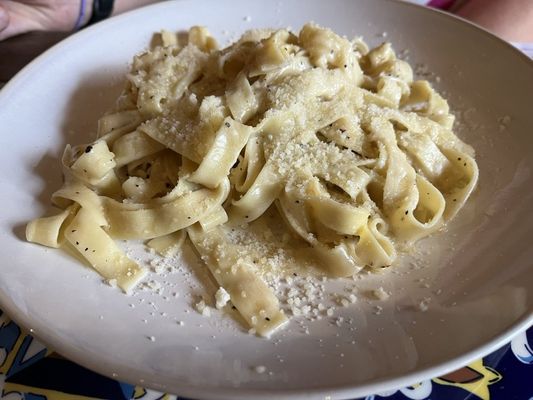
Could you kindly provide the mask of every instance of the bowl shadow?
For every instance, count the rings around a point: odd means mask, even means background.
[[[51,195],[60,188],[63,182],[63,176],[61,170],[61,157],[66,144],[76,145],[91,142],[96,138],[97,124],[99,118],[112,108],[124,85],[124,81],[115,78],[124,71],[116,71],[104,74],[96,73],[84,77],[69,99],[64,119],[61,125],[61,139],[54,153],[45,153],[34,168],[34,174],[40,177],[45,183],[42,190],[37,197],[41,205],[49,207]]]
[[[64,113],[64,118],[60,127],[60,137],[54,150],[46,152],[41,158],[31,163],[31,174],[40,178],[40,188],[35,195],[38,206],[37,215],[49,216],[57,213],[51,202],[51,197],[54,192],[61,188],[64,180],[61,168],[61,159],[64,149],[67,144],[77,145],[93,141],[96,137],[97,123],[98,119],[104,115],[106,111],[111,110],[124,85],[124,79],[116,77],[123,76],[125,71],[116,69],[104,73],[96,71],[81,78],[77,87],[73,90]],[[12,228],[13,235],[25,242],[25,228],[28,221],[21,221]]]

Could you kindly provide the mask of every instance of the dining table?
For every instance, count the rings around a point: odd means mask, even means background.
[[[118,400],[141,399],[145,400],[160,399],[168,400],[182,398],[178,395],[162,393],[101,375],[66,359],[28,332],[17,325],[9,315],[0,310],[0,400],[71,400],[94,399]],[[478,399],[485,400],[533,400],[533,326],[517,335],[507,344],[490,354],[452,372],[420,382],[413,382],[411,386],[367,396],[364,400],[377,400],[381,399],[456,400]],[[64,32],[32,32],[0,41],[0,91],[23,68],[35,58],[71,34]]]

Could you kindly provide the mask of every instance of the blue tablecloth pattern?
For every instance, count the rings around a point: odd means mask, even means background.
[[[141,399],[146,400],[166,400],[181,399],[177,396],[161,393],[111,379],[103,376],[69,361],[45,346],[18,326],[4,313],[0,312],[0,400],[86,400],[90,399],[123,400]],[[404,400],[408,399],[421,400],[533,400],[533,327],[518,335],[508,344],[487,356],[451,373],[418,383],[408,387],[368,396],[363,400]]]

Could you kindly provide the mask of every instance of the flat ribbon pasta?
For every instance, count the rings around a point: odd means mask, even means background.
[[[349,40],[314,24],[305,24],[297,35],[287,30],[249,30],[235,43],[221,50],[204,27],[191,27],[186,43],[171,32],[163,31],[158,45],[134,58],[124,89],[113,109],[99,120],[96,139],[89,144],[66,147],[62,160],[65,184],[51,199],[61,211],[54,216],[36,219],[27,225],[26,239],[51,247],[71,246],[107,280],[115,280],[124,291],[130,291],[147,271],[125,256],[113,239],[146,239],[148,246],[164,256],[176,255],[188,236],[215,280],[229,294],[234,305],[250,327],[265,337],[288,321],[274,293],[258,273],[253,257],[265,259],[256,249],[266,250],[272,227],[291,247],[295,254],[306,254],[313,261],[311,269],[330,277],[348,277],[366,269],[390,267],[396,261],[398,244],[410,244],[439,230],[459,212],[475,189],[479,175],[474,150],[453,132],[454,118],[445,99],[426,81],[417,79],[408,63],[398,58],[389,42],[371,49],[360,39]],[[241,242],[229,240],[233,231],[266,233],[254,250]]]
[[[256,275],[251,271],[251,267],[240,257],[237,249],[225,241],[222,229],[216,228],[206,231],[197,226],[188,228],[188,233],[195,247],[210,270],[215,279],[230,295],[232,303],[250,326],[259,334],[263,336],[268,336],[281,326],[287,322],[287,318],[279,306],[279,302],[269,287]]]
[[[223,202],[229,191],[229,183],[227,179],[215,189],[202,189],[194,191],[166,202],[151,204],[123,204],[109,198],[102,199],[105,218],[109,223],[109,232],[114,237],[122,239],[149,239],[171,233],[187,227],[200,220]]]

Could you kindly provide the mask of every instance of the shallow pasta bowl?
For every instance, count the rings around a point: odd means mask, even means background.
[[[63,355],[104,375],[158,389],[198,398],[324,397],[355,397],[408,385],[445,373],[497,348],[533,321],[533,281],[530,239],[533,229],[532,159],[533,143],[530,133],[533,122],[530,97],[533,92],[533,63],[509,45],[478,28],[442,13],[398,2],[364,0],[323,2],[315,0],[268,3],[256,1],[189,1],[167,2],[120,16],[76,34],[32,62],[0,92],[1,152],[4,165],[0,173],[3,207],[1,222],[0,305],[10,316]],[[457,134],[475,148],[480,171],[479,186],[466,207],[445,231],[422,241],[414,258],[405,258],[394,271],[367,277],[357,282],[361,293],[380,286],[392,294],[388,300],[361,300],[337,313],[347,323],[325,320],[307,324],[304,330],[296,322],[269,341],[247,334],[238,323],[218,313],[207,319],[190,308],[194,298],[209,286],[193,253],[185,251],[183,267],[173,275],[153,277],[164,289],[127,296],[101,282],[98,276],[69,255],[23,242],[24,224],[48,208],[50,194],[62,184],[58,158],[65,143],[85,143],[99,116],[114,103],[131,57],[148,45],[153,32],[161,29],[182,30],[198,24],[207,26],[223,45],[251,27],[299,27],[309,19],[349,36],[362,35],[372,46],[388,39],[401,56],[409,61],[419,75],[432,80],[457,114]]]

